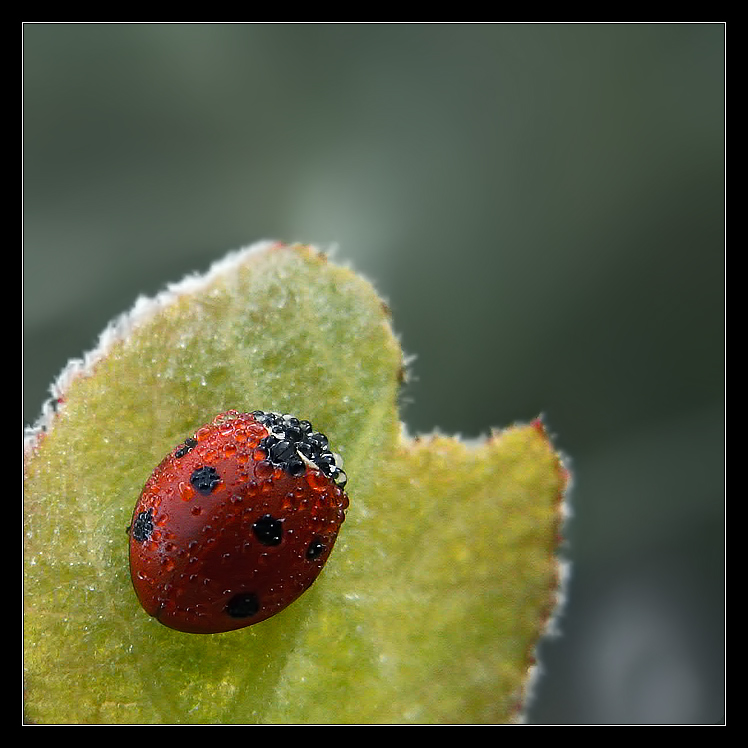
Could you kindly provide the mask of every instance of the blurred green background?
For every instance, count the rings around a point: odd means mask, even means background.
[[[442,431],[472,436],[542,414],[575,471],[568,553],[574,564],[561,636],[542,645],[544,669],[528,719],[541,723],[689,723],[724,719],[724,30],[721,24],[565,25],[169,25],[24,25],[24,422],[35,421],[51,382],[69,358],[88,350],[111,318],[190,271],[204,269],[228,250],[265,238],[339,245],[336,256],[369,277],[389,302],[406,352],[417,355],[404,396],[403,418],[411,432]]]

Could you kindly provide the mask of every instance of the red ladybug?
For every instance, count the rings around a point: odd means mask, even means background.
[[[215,633],[233,630],[263,621],[291,604],[316,580],[333,547],[350,501],[343,489],[347,481],[338,457],[331,452],[325,435],[314,431],[310,422],[286,415],[258,410],[248,414],[231,411],[221,414],[174,449],[153,472],[139,497],[128,532],[131,576],[137,596],[145,610],[169,628],[192,633]]]

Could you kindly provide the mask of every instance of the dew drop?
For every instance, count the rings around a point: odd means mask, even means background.
[[[256,476],[264,479],[269,478],[273,474],[274,470],[273,465],[269,462],[263,459],[256,465],[255,472]],[[256,455],[261,450],[257,450],[254,455]]]
[[[317,492],[324,491],[329,485],[327,477],[318,471],[309,471],[306,476],[306,480],[311,489]]]
[[[247,432],[249,436],[258,440],[262,438],[267,435],[267,431],[263,425],[259,424],[250,424],[247,428]]]

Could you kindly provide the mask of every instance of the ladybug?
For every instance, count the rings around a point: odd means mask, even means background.
[[[329,557],[350,503],[344,489],[347,479],[339,457],[330,450],[327,436],[314,430],[311,423],[293,416],[258,410],[246,414],[233,410],[220,414],[171,451],[149,477],[136,504],[128,532],[131,579],[143,609],[167,627],[189,633],[219,633],[254,625],[276,614],[297,599],[314,582]]]

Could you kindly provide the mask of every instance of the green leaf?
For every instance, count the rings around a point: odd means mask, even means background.
[[[467,723],[509,721],[520,716],[537,641],[546,629],[559,598],[559,562],[556,554],[567,475],[540,422],[510,428],[472,446],[442,435],[412,440],[402,435],[395,402],[405,366],[384,305],[367,282],[308,247],[263,244],[229,256],[202,277],[189,278],[153,300],[143,300],[106,330],[95,352],[68,367],[54,389],[56,405],[28,435],[25,464],[24,647],[26,718],[35,723]],[[332,557],[311,589],[279,615],[249,628],[217,635],[182,634],[162,626],[141,609],[129,581],[127,529],[137,497],[150,472],[169,450],[221,411],[260,409],[297,413],[328,434],[345,461],[351,506]]]

